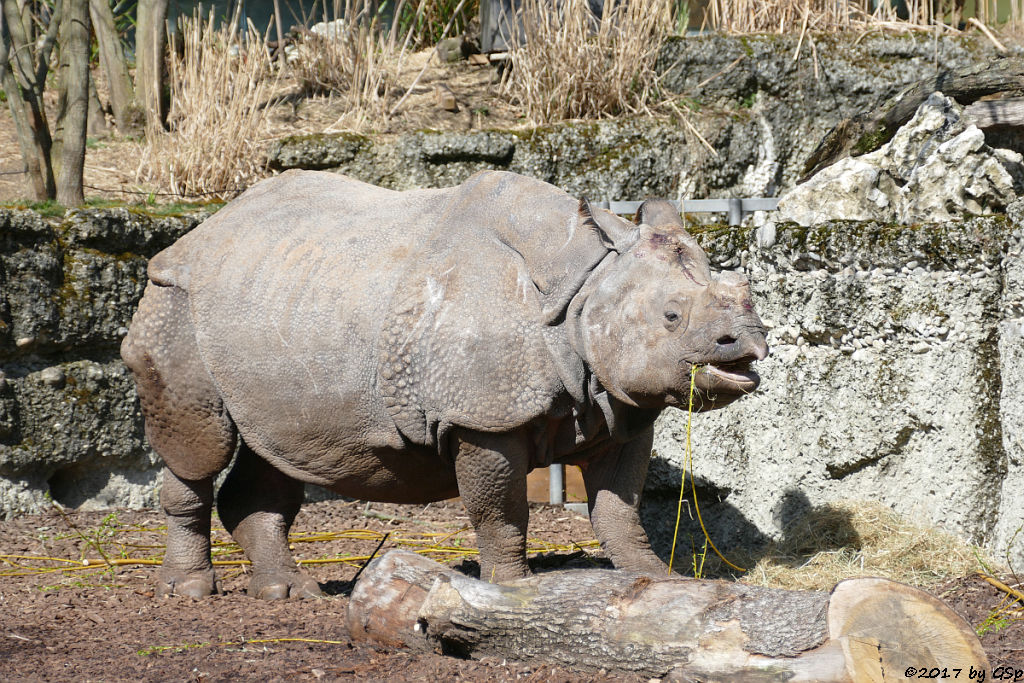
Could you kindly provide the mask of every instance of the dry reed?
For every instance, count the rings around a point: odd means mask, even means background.
[[[265,173],[265,103],[273,88],[272,66],[264,38],[250,24],[245,31],[239,31],[237,19],[217,29],[212,10],[207,21],[197,15],[182,21],[181,27],[184,49],[180,56],[172,53],[168,60],[171,106],[168,118],[168,130],[148,130],[138,175],[140,181],[156,184],[180,195],[231,198]]]
[[[867,0],[709,0],[705,15],[706,27],[730,33],[763,33],[794,34],[808,31],[865,30],[875,28],[897,30],[934,30],[936,26],[956,29],[966,17],[964,0],[907,0],[903,3]],[[998,16],[996,0],[975,0],[972,15],[983,24],[990,25],[1005,20],[1018,25],[1024,15],[1024,0],[1009,0],[1009,17]]]
[[[863,501],[831,504],[816,510],[795,522],[786,532],[784,539],[769,546],[743,578],[743,582],[790,589],[830,590],[838,581],[848,577],[868,575],[892,579],[921,587],[928,587],[950,578],[967,575],[982,568],[982,563],[998,568],[999,563],[987,558],[971,545],[935,527],[913,524],[884,505]]]
[[[507,83],[508,92],[532,122],[539,124],[574,118],[599,118],[647,112],[657,96],[657,77],[654,66],[662,41],[673,29],[675,0],[636,0],[629,2],[606,0],[603,15],[597,18],[590,12],[587,0],[566,0],[556,3],[545,0],[523,0],[521,13],[522,31],[529,40],[511,51],[512,71]]]
[[[343,7],[336,1],[332,21],[325,9],[324,22],[329,29],[318,33],[306,30],[296,42],[294,54],[290,61],[292,71],[304,91],[310,94],[329,94],[339,97],[349,111],[357,114],[360,119],[377,120],[386,115],[386,97],[396,84],[408,41],[399,41],[398,30],[394,24],[388,32],[382,27],[376,5],[368,0],[346,0]],[[398,13],[405,4],[404,0],[398,7]]]

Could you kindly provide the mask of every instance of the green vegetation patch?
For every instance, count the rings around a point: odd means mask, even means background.
[[[136,214],[151,217],[179,217],[204,210],[212,214],[226,204],[223,200],[214,200],[194,202],[176,201],[157,203],[155,195],[148,195],[146,200],[133,202],[95,197],[86,198],[84,208],[101,209],[124,208]],[[68,209],[54,200],[37,201],[25,200],[21,201],[0,202],[0,209],[23,210],[31,211],[45,218],[63,218]]]
[[[883,125],[878,128],[863,134],[857,141],[852,149],[852,155],[857,156],[869,153],[878,149],[891,140],[897,129],[896,128],[890,129]]]

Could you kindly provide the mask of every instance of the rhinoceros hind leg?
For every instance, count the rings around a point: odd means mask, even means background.
[[[213,498],[213,477],[193,481],[181,479],[168,468],[164,470],[160,499],[168,521],[167,549],[155,592],[157,596],[180,595],[199,599],[217,592],[214,570],[210,557],[210,522]]]
[[[218,513],[226,528],[241,546],[252,563],[253,574],[248,591],[249,595],[262,599],[283,599],[291,597],[313,598],[324,597],[316,581],[298,569],[289,549],[287,536],[303,498],[305,485],[281,472],[254,453],[243,441],[234,465],[218,493]]]
[[[168,521],[167,549],[157,588],[157,594],[178,594],[201,597],[215,592],[214,572],[210,559],[210,519],[212,510],[214,477],[227,465],[235,448],[237,431],[199,355],[190,315],[187,294],[179,288],[159,286],[149,283],[121,348],[121,355],[134,374],[148,440],[167,465],[160,500]]]

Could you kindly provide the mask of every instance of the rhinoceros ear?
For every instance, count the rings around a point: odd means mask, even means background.
[[[664,225],[673,225],[685,229],[685,224],[681,217],[679,212],[669,201],[662,199],[647,199],[640,205],[635,218],[636,224],[645,224],[654,227]]]
[[[623,219],[608,211],[601,210],[593,211],[586,197],[580,199],[579,208],[579,214],[582,224],[593,231],[608,249],[621,253],[626,251],[639,239],[639,231],[635,225]]]

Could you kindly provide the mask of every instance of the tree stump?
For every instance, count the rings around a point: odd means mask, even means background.
[[[490,656],[557,663],[578,670],[663,676],[682,681],[799,681],[842,682],[901,680],[907,668],[988,669],[985,654],[971,627],[940,600],[920,590],[882,578],[860,578],[840,582],[831,593],[772,589],[724,581],[651,576],[611,570],[566,570],[542,574],[506,584],[491,584],[465,576],[410,551],[394,550],[371,563],[354,586],[346,621],[352,638],[370,638],[396,646],[473,658]]]
[[[1021,58],[1007,57],[989,63],[941,73],[914,83],[872,110],[842,121],[827,134],[811,154],[803,169],[804,175],[799,182],[803,182],[819,171],[848,156],[857,156],[874,151],[889,141],[898,129],[912,118],[918,107],[936,90],[964,105],[969,105],[984,96],[1000,93],[1024,95],[1024,62]]]

